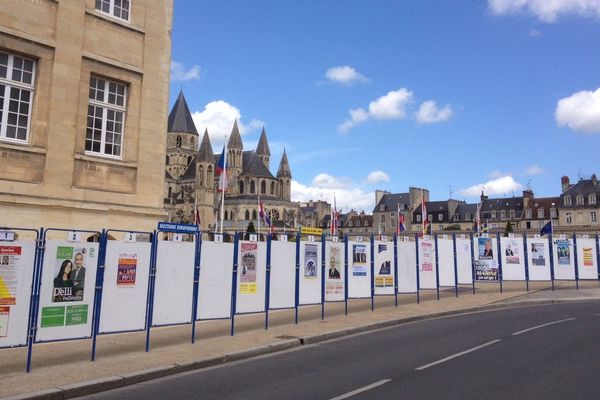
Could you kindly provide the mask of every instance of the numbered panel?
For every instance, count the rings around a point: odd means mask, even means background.
[[[264,312],[265,308],[265,291],[266,269],[266,243],[262,242],[246,241],[239,241],[237,286],[238,290],[237,294],[236,313]]]
[[[348,298],[371,298],[371,293],[370,248],[370,243],[366,242],[349,241],[348,246],[348,275]]]
[[[522,237],[513,238],[507,237],[501,237],[502,276],[502,279],[508,281],[523,281],[526,279],[525,270],[524,247]]]
[[[394,279],[395,275],[394,266],[394,242],[382,241],[374,241],[374,247],[375,255],[374,253],[375,289],[375,295],[383,295],[394,294]]]
[[[203,241],[201,247],[200,271],[198,301],[198,310],[197,319],[206,319],[229,318],[231,313],[231,300],[234,244],[230,243]]]
[[[322,253],[322,246],[321,242],[306,242],[302,241],[300,245],[300,270],[299,291],[300,305],[317,304],[321,304],[321,287],[322,261],[321,257]]]
[[[326,301],[345,301],[345,257],[344,244],[331,242],[327,241],[326,244],[326,280],[325,297]]]
[[[271,260],[270,309],[287,308],[291,308],[295,306],[295,278],[296,256],[296,244],[280,241],[272,241],[271,246]]]

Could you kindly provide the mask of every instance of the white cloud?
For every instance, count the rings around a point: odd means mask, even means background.
[[[555,118],[559,126],[568,126],[571,130],[587,133],[600,133],[600,87],[594,91],[580,91],[558,101],[555,113]]]
[[[562,15],[574,15],[583,16],[600,17],[600,0],[488,0],[488,6],[492,13],[499,15],[504,15],[518,13],[524,13],[532,15],[544,22],[554,22]]]
[[[180,82],[192,80],[200,80],[200,68],[198,65],[194,65],[190,68],[186,70],[183,64],[172,60],[171,65],[171,81],[176,82]]]
[[[336,204],[338,209],[346,212],[352,209],[359,211],[363,210],[367,212],[371,212],[374,206],[374,192],[366,192],[362,189],[351,184],[343,183],[347,185],[343,188],[335,187],[329,187],[325,186],[323,181],[319,180],[319,187],[312,184],[308,186],[292,180],[291,189],[291,193],[292,201],[324,200],[333,205],[334,194],[335,192]],[[334,177],[334,186],[342,184],[340,182],[336,182]],[[315,179],[319,176],[329,174],[319,174]]]
[[[340,189],[347,188],[351,185],[351,181],[349,178],[341,177],[335,177],[326,173],[319,173],[312,181],[312,186],[319,188]]]
[[[477,184],[461,190],[460,189],[459,194],[469,197],[479,197],[483,190],[484,194],[490,196],[495,196],[510,195],[514,191],[520,191],[524,188],[520,183],[516,182],[512,176],[503,176],[491,180],[485,183]]]
[[[361,108],[349,110],[350,119],[341,124],[337,129],[344,134],[357,125],[370,119],[383,120],[396,119],[400,120],[406,118],[407,108],[413,100],[413,93],[409,90],[405,88],[400,88],[399,90],[391,91],[375,100],[370,103],[367,110]]]
[[[331,83],[337,83],[348,86],[357,83],[365,83],[369,81],[369,79],[363,75],[359,73],[356,69],[350,66],[336,66],[328,69],[325,74],[326,79]]]
[[[526,174],[529,175],[539,175],[543,173],[545,171],[538,165],[536,164],[531,166],[526,169]]]
[[[434,100],[429,100],[422,103],[417,113],[416,117],[418,122],[424,124],[428,124],[435,123],[444,122],[448,120],[453,116],[453,112],[450,106],[446,104],[443,108],[439,108]]]
[[[242,116],[238,108],[222,100],[218,100],[210,102],[206,105],[203,111],[197,111],[192,113],[192,117],[198,131],[201,135],[207,128],[212,143],[215,148],[220,150],[224,142],[226,136],[229,136],[235,120],[237,119],[241,136],[242,135],[258,130],[265,124],[261,121],[257,119],[253,119],[246,124],[241,122]]]
[[[375,170],[377,171],[372,171],[368,176],[366,180],[366,183],[370,184],[374,184],[380,182],[389,182],[390,178],[388,174],[381,170]]]

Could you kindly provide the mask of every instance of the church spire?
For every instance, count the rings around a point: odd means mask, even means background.
[[[266,135],[265,128],[263,127],[259,141],[256,149],[256,153],[259,155],[263,155],[270,156],[270,151]]]
[[[168,132],[183,132],[198,135],[196,127],[193,120],[182,90],[180,93],[168,117]]]
[[[198,154],[198,162],[207,162],[214,163],[214,157],[212,147],[208,133],[207,129],[206,129],[203,136],[200,146]]]
[[[292,176],[288,161],[287,155],[285,149],[284,149],[282,157],[279,166],[277,174],[277,178],[291,178]]]
[[[243,145],[241,137],[238,126],[237,119],[236,119],[233,126],[228,143],[227,148],[230,149],[243,149]]]

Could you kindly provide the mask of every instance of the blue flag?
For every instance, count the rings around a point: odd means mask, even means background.
[[[540,231],[540,235],[543,236],[547,234],[552,234],[552,220],[544,225]]]

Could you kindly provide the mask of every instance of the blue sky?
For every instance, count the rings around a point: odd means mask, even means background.
[[[474,201],[482,186],[492,196],[519,194],[529,183],[537,196],[559,195],[562,174],[574,178],[600,172],[600,0],[570,0],[374,1],[202,0],[175,0],[172,39],[171,106],[182,88],[200,132],[207,126],[217,152],[236,117],[241,122],[246,150],[254,147],[264,124],[271,147],[271,169],[275,172],[285,146],[294,176],[293,200],[323,199],[331,202],[335,191],[339,207],[372,210],[375,188],[404,193],[411,186],[429,188],[432,201],[448,199],[451,185],[454,198]]]

